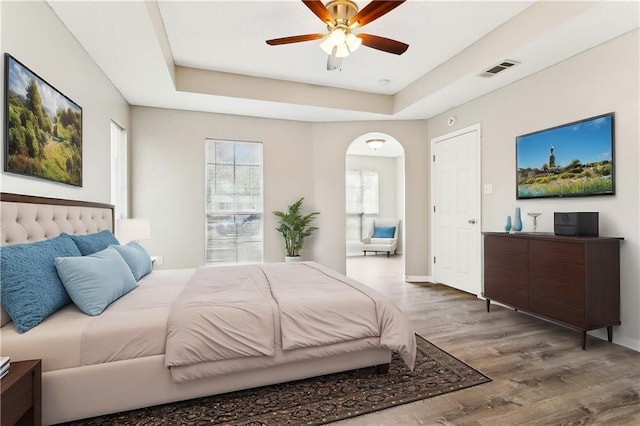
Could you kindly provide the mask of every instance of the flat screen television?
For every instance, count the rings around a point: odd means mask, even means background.
[[[516,199],[548,198],[553,197],[574,197],[598,195],[615,195],[614,154],[614,113],[608,113],[516,137],[516,169],[517,173],[516,192]]]

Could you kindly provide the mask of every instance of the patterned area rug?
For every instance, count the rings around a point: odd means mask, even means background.
[[[93,418],[67,424],[72,425],[197,425],[206,424],[243,425],[320,425],[455,391],[492,381],[482,374],[421,337],[417,336],[417,356],[415,370],[410,372],[399,356],[394,353],[388,374],[377,374],[374,368],[366,368],[287,383],[180,402]]]

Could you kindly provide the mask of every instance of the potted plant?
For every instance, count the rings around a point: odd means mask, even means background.
[[[319,228],[309,225],[320,212],[313,212],[303,215],[300,211],[304,198],[300,198],[299,200],[288,206],[287,212],[277,211],[272,212],[279,218],[279,226],[275,229],[283,235],[286,252],[285,261],[294,261],[299,260],[300,256],[299,252],[303,247],[305,238],[313,234]]]

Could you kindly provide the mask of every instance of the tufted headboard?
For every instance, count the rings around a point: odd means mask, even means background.
[[[114,207],[108,204],[22,195],[6,193],[0,193],[0,211],[1,245],[5,245],[39,241],[56,237],[62,233],[83,235],[107,230],[114,231]]]

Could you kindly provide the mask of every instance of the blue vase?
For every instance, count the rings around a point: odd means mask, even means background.
[[[521,215],[521,211],[519,207],[518,206],[515,210],[513,229],[516,233],[522,231],[523,226],[522,224]]]
[[[507,221],[505,226],[505,230],[506,232],[510,232],[512,228],[511,216],[507,216]]]

